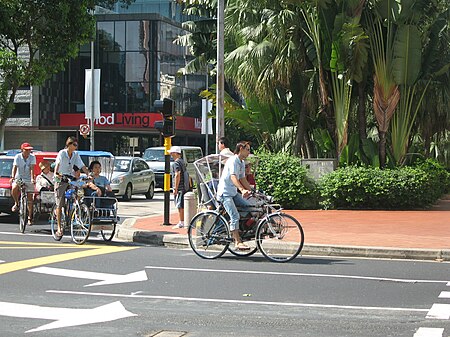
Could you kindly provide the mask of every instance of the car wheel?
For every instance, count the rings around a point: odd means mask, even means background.
[[[154,184],[152,181],[151,183],[148,190],[145,194],[146,199],[153,199],[154,195]]]
[[[124,201],[128,201],[131,200],[132,196],[132,185],[130,184],[129,183],[126,187],[124,194],[122,198]]]

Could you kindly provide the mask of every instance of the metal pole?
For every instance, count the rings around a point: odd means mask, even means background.
[[[217,62],[216,105],[216,143],[220,137],[224,137],[224,0],[218,0],[217,23]],[[219,152],[217,143],[216,146],[216,153],[220,153]]]
[[[165,157],[164,183],[164,221],[162,225],[166,226],[170,226],[170,170],[170,155],[169,151],[171,147],[171,137],[164,137]]]
[[[90,141],[90,151],[94,151],[95,147],[94,140],[94,116],[95,102],[94,97],[95,99],[94,78],[95,69],[94,60],[94,40],[92,40],[91,43],[91,108],[90,129],[90,135],[91,133]]]

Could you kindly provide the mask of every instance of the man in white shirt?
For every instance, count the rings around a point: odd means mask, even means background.
[[[243,199],[251,195],[251,187],[245,177],[245,160],[250,153],[250,144],[247,142],[239,142],[236,146],[234,153],[235,155],[227,160],[219,181],[217,194],[219,200],[222,204],[230,217],[230,229],[232,233],[236,249],[241,250],[249,250],[249,247],[242,242],[239,233],[239,222],[240,216],[236,206],[250,206],[249,201]],[[242,194],[238,193],[238,189],[240,190]]]
[[[90,173],[76,150],[78,147],[78,140],[74,137],[68,137],[66,141],[66,147],[58,153],[55,163],[55,200],[57,211],[56,215],[58,228],[56,235],[59,239],[64,235],[61,226],[61,209],[64,204],[65,196],[65,192],[68,187],[68,183],[60,179],[58,179],[64,175],[69,175],[74,176],[74,166],[80,168],[87,175]]]
[[[26,192],[34,192],[35,188],[34,186],[35,180],[34,167],[36,163],[36,157],[30,153],[33,148],[29,143],[25,142],[26,143],[21,144],[21,153],[18,153],[14,158],[13,166],[12,171],[10,182],[12,183],[12,195],[15,202],[12,208],[13,213],[17,211],[19,206],[19,195],[20,187],[16,180],[21,179],[25,186]],[[28,193],[28,212],[29,216],[28,221],[28,225],[31,225],[32,221],[33,197],[33,193]]]

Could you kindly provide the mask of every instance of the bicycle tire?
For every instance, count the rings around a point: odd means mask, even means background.
[[[57,236],[56,233],[58,228],[56,215],[57,209],[56,205],[53,205],[49,217],[49,223],[51,230],[52,236],[54,240],[59,241],[61,240],[62,236]],[[64,230],[66,227],[66,223],[65,219],[66,219],[64,206],[61,210],[61,227],[64,234]]]
[[[89,208],[84,204],[76,204],[75,202],[73,209],[71,213],[70,220],[72,241],[78,245],[83,244],[86,242],[90,234],[91,228],[91,224]]]
[[[109,242],[113,239],[116,229],[116,223],[113,223],[109,226],[112,226],[112,229],[110,230],[102,229],[100,232],[102,237],[104,241]]]
[[[188,232],[189,243],[195,254],[204,259],[213,259],[223,256],[232,240],[227,222],[225,218],[216,212],[212,211],[200,212],[191,220]]]
[[[24,233],[27,225],[28,217],[28,203],[27,194],[22,192],[20,196],[19,207],[19,229],[21,233]]]
[[[258,226],[256,234],[256,240],[258,248],[267,259],[274,262],[287,262],[297,257],[303,247],[304,241],[304,233],[300,223],[292,216],[282,213],[274,213],[269,215],[266,219],[261,222]]]

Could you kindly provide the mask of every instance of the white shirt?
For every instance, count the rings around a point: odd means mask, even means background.
[[[29,183],[31,183],[31,166],[36,164],[36,159],[34,155],[30,154],[29,155],[26,159],[24,158],[22,153],[19,153],[15,155],[13,165],[17,167],[16,174],[14,178],[17,179],[21,178],[24,182]]]
[[[227,160],[221,176],[219,181],[217,195],[222,196],[234,197],[238,193],[237,188],[233,183],[231,179],[231,175],[235,174],[238,180],[239,180],[245,177],[245,166],[244,161],[241,160],[237,154]]]
[[[49,182],[53,182],[54,174],[54,173],[50,171],[46,174],[42,173],[36,177],[36,190],[39,191],[44,187],[48,188],[49,189],[53,189],[53,185]],[[48,178],[46,180],[44,177],[44,176]]]
[[[85,165],[78,153],[77,151],[74,151],[71,158],[69,157],[67,148],[60,151],[59,152],[55,161],[55,167],[58,166],[58,172],[62,174],[69,175],[74,175],[73,165],[74,166],[75,165],[79,168],[85,167]]]

